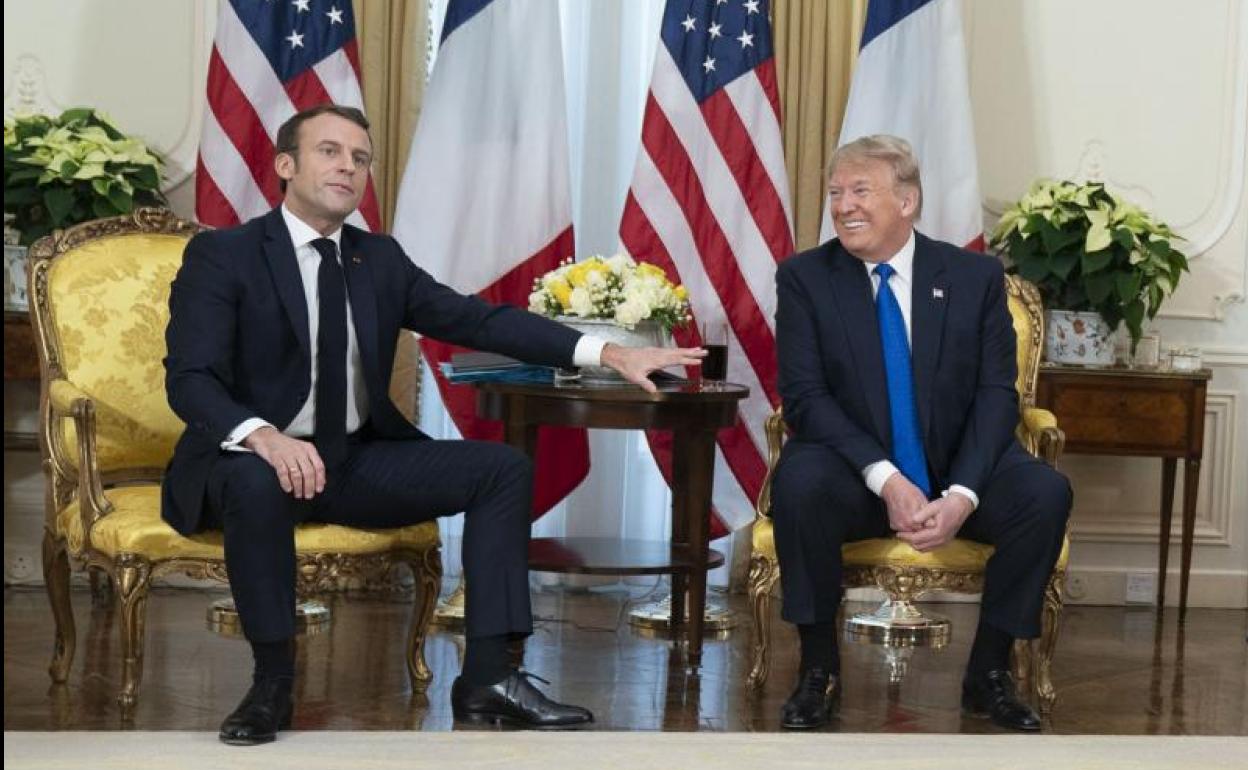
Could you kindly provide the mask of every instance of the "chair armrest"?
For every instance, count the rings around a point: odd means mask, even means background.
[[[49,423],[47,430],[48,452],[54,456],[54,462],[64,470],[70,468],[68,454],[74,449],[62,446],[60,432],[55,424],[61,419],[73,419],[77,441],[77,483],[84,534],[89,532],[94,521],[112,510],[112,506],[104,495],[96,444],[95,401],[68,379],[56,379],[48,384]]]
[[[1055,466],[1063,450],[1065,439],[1064,432],[1058,427],[1056,416],[1048,410],[1036,407],[1027,407],[1022,410],[1020,430],[1024,435],[1026,448],[1050,464]]]

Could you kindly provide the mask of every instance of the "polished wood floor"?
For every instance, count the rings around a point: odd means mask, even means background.
[[[248,687],[251,663],[247,644],[205,630],[205,608],[222,593],[168,589],[156,591],[149,602],[145,677],[133,725],[121,725],[114,700],[120,674],[116,609],[93,605],[86,591],[74,594],[79,650],[67,685],[52,687],[46,672],[52,637],[51,618],[43,590],[4,590],[4,726],[6,730],[155,729],[214,730]],[[795,634],[781,622],[776,622],[777,659],[765,691],[753,698],[744,687],[750,632],[746,622],[725,639],[707,640],[701,677],[685,675],[668,642],[637,635],[626,622],[633,601],[625,590],[542,591],[535,594],[536,632],[527,645],[526,668],[550,680],[549,693],[594,710],[597,729],[773,731],[795,671]],[[1248,735],[1248,611],[1190,610],[1185,626],[1178,626],[1172,610],[1161,623],[1148,609],[1074,607],[1067,609],[1054,672],[1060,700],[1047,728],[1054,733]],[[329,600],[335,617],[331,629],[300,642],[296,729],[452,729],[448,689],[459,668],[462,637],[438,632],[429,639],[428,658],[436,677],[426,696],[411,695],[401,655],[411,598],[337,597]],[[975,605],[948,604],[937,609],[954,620],[954,640],[945,650],[916,650],[903,683],[889,686],[888,667],[879,647],[843,644],[844,698],[832,730],[848,732],[996,732],[992,725],[959,715],[959,684],[976,615]],[[730,605],[746,618],[744,597],[731,597]]]

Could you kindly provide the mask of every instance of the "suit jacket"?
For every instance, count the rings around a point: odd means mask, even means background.
[[[998,260],[916,234],[911,319],[911,355],[920,427],[934,491],[959,483],[981,494],[992,471],[1030,458],[1013,436],[1020,416],[1016,386],[1016,337],[1006,302],[1003,267]],[[863,263],[834,240],[786,260],[777,272],[777,339],[780,390],[786,422],[800,440],[828,445],[859,472],[875,461],[891,459],[891,425],[884,365],[871,282]]]
[[[167,328],[166,389],[171,408],[186,424],[168,468],[162,492],[162,518],[184,535],[198,530],[207,478],[229,432],[249,417],[261,417],[280,429],[288,426],[310,395],[311,345],[307,304],[291,238],[279,208],[237,227],[200,233],[188,243],[170,294],[170,320]],[[494,306],[446,287],[414,265],[393,238],[343,225],[341,253],[369,405],[369,434],[384,438],[425,438],[391,403],[388,392],[398,334],[404,328],[459,345],[488,350],[544,365],[569,366],[580,333],[516,307]]]

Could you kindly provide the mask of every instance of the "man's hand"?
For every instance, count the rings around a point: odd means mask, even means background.
[[[253,431],[243,439],[242,444],[266,461],[275,469],[281,488],[299,499],[311,499],[325,488],[326,478],[325,467],[313,443],[286,436],[271,426],[264,426]]]
[[[923,525],[923,520],[917,515],[928,502],[926,495],[899,471],[889,476],[881,490],[881,497],[886,505],[891,529],[899,533],[918,531]]]
[[[699,365],[707,352],[700,348],[664,348],[650,347],[638,348],[626,347],[608,342],[601,351],[601,364],[615,370],[628,381],[638,385],[648,392],[653,393],[658,390],[647,376],[653,371],[671,366],[682,365],[686,366]]]
[[[972,503],[968,498],[955,492],[925,505],[916,516],[922,523],[919,530],[908,532],[899,532],[897,537],[909,543],[912,547],[921,552],[926,552],[949,543],[954,537],[972,511]]]

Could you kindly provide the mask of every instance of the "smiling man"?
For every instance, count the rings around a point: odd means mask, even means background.
[[[372,150],[366,118],[355,108],[324,105],[294,115],[278,130],[275,166],[285,199],[278,209],[237,227],[201,233],[189,242],[171,290],[165,385],[171,407],[186,424],[163,483],[162,517],[182,534],[222,528],[230,585],[255,664],[252,688],[221,728],[220,739],[233,745],[269,742],[291,722],[295,619],[295,525],[304,521],[372,528],[398,527],[465,511],[463,558],[468,584],[465,665],[450,694],[455,718],[499,720],[537,728],[591,722],[587,709],[552,702],[508,663],[507,640],[531,632],[527,566],[532,465],[523,454],[501,443],[431,440],[403,418],[387,396],[398,334],[404,328],[453,343],[551,366],[607,365],[646,390],[655,390],[646,375],[661,367],[696,364],[704,353],[691,349],[625,348],[601,342],[519,308],[490,305],[441,285],[412,262],[393,239],[343,224],[360,203],[368,181]]]
[[[867,136],[840,147],[830,160],[828,186],[837,238],[783,262],[777,273],[777,342],[783,414],[794,436],[784,447],[774,476],[772,514],[783,589],[783,618],[798,625],[801,647],[799,683],[781,712],[784,727],[811,728],[828,722],[839,688],[839,658],[834,624],[842,596],[841,546],[844,542],[894,535],[920,551],[932,550],[960,536],[996,546],[987,567],[980,619],[963,684],[963,707],[1014,730],[1038,730],[1039,718],[1017,696],[1008,671],[1012,640],[1039,636],[1044,587],[1060,551],[1072,498],[1066,478],[1025,452],[1013,436],[1019,418],[1014,332],[1005,297],[1003,267],[996,259],[930,239],[915,231],[923,200],[918,161],[906,141],[892,136]]]

